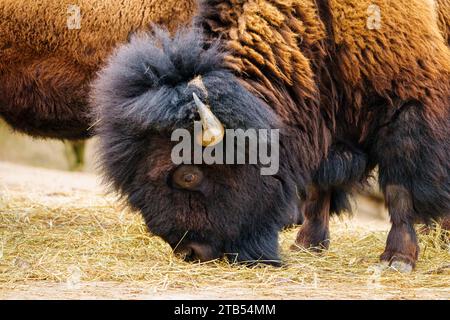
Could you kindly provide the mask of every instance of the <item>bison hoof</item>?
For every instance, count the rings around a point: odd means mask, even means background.
[[[393,261],[391,264],[391,268],[392,268],[399,272],[404,273],[411,273],[413,269],[413,265],[412,264],[401,261]]]
[[[390,270],[402,273],[411,273],[413,269],[413,265],[409,263],[403,262],[405,261],[394,260],[391,264],[387,261],[382,261],[379,263],[369,268],[372,270],[379,273]]]
[[[398,254],[393,254],[389,252],[385,252],[381,257],[381,261],[391,268],[399,272],[404,273],[411,273],[415,267],[415,263],[416,259],[412,257],[402,254],[396,253]]]
[[[319,253],[325,251],[323,250],[327,250],[329,246],[329,242],[323,242],[319,244],[315,245],[311,244],[301,244],[296,242],[289,248],[293,251],[302,251],[307,250],[313,252]]]
[[[295,243],[291,246],[291,250],[296,251],[308,250],[314,252],[321,252],[329,248],[330,241],[327,233],[323,234],[320,236],[313,236],[309,233],[303,232],[303,230],[300,230],[297,236]]]

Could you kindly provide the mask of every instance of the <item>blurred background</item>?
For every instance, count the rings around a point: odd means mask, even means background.
[[[29,136],[14,132],[0,117],[0,161],[12,162],[12,163],[52,169],[63,170],[93,172],[95,171],[94,147],[95,143],[95,139],[91,139],[86,142],[66,142],[49,139],[34,139]],[[84,158],[84,164],[78,161],[77,157]],[[82,149],[85,146],[84,156]]]

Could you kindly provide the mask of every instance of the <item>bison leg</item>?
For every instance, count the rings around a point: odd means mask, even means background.
[[[64,141],[65,151],[69,167],[69,170],[74,171],[82,171],[84,167],[85,149],[85,144],[86,144],[85,140],[75,140],[71,141]]]
[[[367,171],[371,171],[367,167],[367,155],[354,146],[342,143],[336,143],[331,148],[327,158],[321,164],[314,179],[314,186],[308,190],[307,199],[302,205],[304,216],[304,222],[298,234],[294,250],[300,247],[309,248],[328,248],[329,244],[329,222],[330,214],[339,214],[343,212],[350,212],[351,208],[348,198],[348,194],[354,184],[362,180],[365,176]]]
[[[308,248],[325,249],[329,247],[329,222],[330,214],[339,214],[343,212],[350,212],[351,208],[348,199],[348,193],[354,184],[362,180],[368,171],[367,166],[367,155],[355,147],[342,143],[336,143],[331,148],[328,157],[321,164],[314,179],[314,187],[309,188],[306,200],[301,207],[303,212],[304,219],[303,224],[297,236],[296,243],[292,248],[297,250],[299,247]]]
[[[387,239],[386,248],[380,259],[402,271],[409,271],[414,267],[418,257],[419,248],[413,222],[411,218],[414,209],[411,196],[405,188],[395,185],[390,185],[386,187],[386,201],[391,216],[392,226]]]
[[[295,244],[291,248],[295,250],[302,248],[317,250],[327,249],[329,246],[329,228],[330,206],[331,192],[319,191],[315,188],[310,188],[304,208],[304,221],[298,233]]]
[[[438,220],[450,212],[450,147],[449,143],[450,139],[450,122],[443,117],[430,120],[430,115],[425,116],[426,108],[422,105],[413,102],[404,105],[380,130],[376,138],[374,158],[378,159],[380,184],[386,196],[386,202],[392,222],[392,228],[388,236],[386,249],[380,259],[391,264],[406,263],[412,270],[417,260],[419,250],[413,223],[430,223]]]

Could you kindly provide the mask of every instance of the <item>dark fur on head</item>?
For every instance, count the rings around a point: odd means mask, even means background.
[[[230,255],[233,261],[268,261],[276,264],[278,260],[278,233],[281,228],[292,221],[286,211],[295,211],[296,194],[294,182],[301,177],[301,173],[293,170],[292,164],[283,163],[283,155],[289,151],[281,150],[280,170],[276,176],[261,176],[259,165],[200,165],[206,180],[200,191],[188,191],[172,188],[169,181],[176,166],[172,162],[170,156],[173,145],[170,140],[171,131],[178,128],[193,129],[193,121],[197,116],[192,96],[193,91],[211,106],[211,110],[227,128],[256,129],[280,128],[280,123],[276,115],[263,100],[249,92],[233,74],[223,67],[225,54],[217,43],[206,45],[199,30],[193,28],[187,31],[179,31],[173,38],[166,32],[158,29],[152,34],[137,35],[126,45],[117,50],[99,76],[93,87],[94,103],[97,107],[99,123],[97,130],[101,143],[101,162],[108,182],[126,198],[131,206],[142,213],[150,230],[164,239],[174,248],[190,243],[209,247],[209,258],[218,258],[223,255]],[[200,74],[208,91],[207,98],[202,90],[188,83]]]

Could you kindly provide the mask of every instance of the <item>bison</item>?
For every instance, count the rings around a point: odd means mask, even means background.
[[[145,1],[139,0],[118,1],[108,0],[82,0],[74,1],[81,19],[79,25],[71,26],[71,17],[76,18],[67,3],[56,0],[26,1],[0,0],[0,115],[16,130],[37,137],[74,140],[92,137],[90,110],[88,100],[90,83],[115,45],[126,42],[128,38],[135,30],[148,27],[150,23],[160,23],[172,30],[189,22],[196,9],[196,0],[149,0]]]
[[[348,210],[347,194],[357,185],[365,181],[374,167],[379,166],[380,184],[384,192],[392,223],[382,261],[411,269],[415,266],[419,251],[414,225],[448,217],[450,213],[450,50],[448,44],[450,3],[446,0],[355,1],[203,0],[190,27],[179,29],[174,35],[156,28],[150,33],[138,33],[116,50],[103,67],[99,37],[90,45],[74,51],[71,59],[62,63],[57,55],[15,68],[0,66],[0,113],[16,127],[30,133],[58,137],[79,135],[94,123],[101,143],[100,156],[106,179],[132,207],[142,213],[150,231],[161,237],[188,260],[206,261],[226,256],[235,261],[279,264],[278,239],[279,230],[296,219],[298,209],[304,214],[305,220],[298,234],[295,247],[326,248],[329,244],[329,215]],[[192,130],[194,120],[202,120],[206,117],[220,123],[216,129],[280,129],[280,168],[276,175],[260,175],[260,165],[174,164],[171,157],[173,131],[181,128]],[[89,94],[93,113],[87,112],[87,86],[98,68],[101,68]],[[116,38],[114,31],[107,35],[107,46],[126,35],[118,25],[121,37]],[[29,106],[38,106],[32,117],[24,116]],[[47,90],[37,91],[43,83],[48,84]]]

